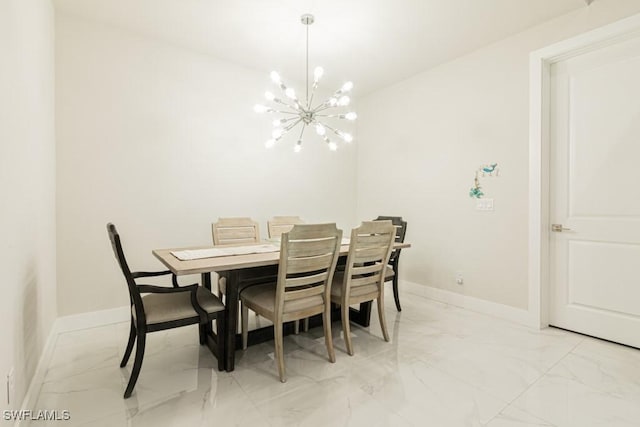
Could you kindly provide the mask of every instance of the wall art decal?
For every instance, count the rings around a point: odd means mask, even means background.
[[[469,190],[469,197],[474,198],[480,199],[485,195],[480,184],[479,175],[483,177],[499,177],[500,170],[497,163],[481,165],[475,173],[475,174],[473,187]]]

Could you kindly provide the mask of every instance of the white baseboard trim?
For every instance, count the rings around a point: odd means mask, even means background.
[[[130,319],[130,307],[119,307],[117,308],[60,317],[55,320],[47,338],[37,366],[21,405],[22,410],[44,409],[42,408],[35,408],[40,387],[43,383],[47,367],[49,366],[53,353],[58,335],[62,333],[102,326],[116,323],[125,322]],[[14,427],[20,427],[20,421],[16,421]]]
[[[465,295],[434,287],[401,280],[401,288],[408,293],[424,297],[480,313],[500,318],[509,321],[530,327],[535,327],[535,322],[530,314],[528,310],[521,309]]]
[[[62,333],[90,328],[128,321],[130,318],[130,307],[119,307],[117,308],[84,313],[60,317],[57,319],[58,327],[58,333]]]

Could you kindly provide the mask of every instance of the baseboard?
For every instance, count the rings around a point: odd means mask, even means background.
[[[60,317],[57,319],[58,327],[58,333],[61,333],[101,326],[128,321],[131,315],[129,307],[119,307],[117,308],[84,313]]]
[[[401,288],[408,293],[424,297],[480,313],[496,317],[519,324],[531,327],[535,327],[535,322],[528,310],[521,309],[449,291],[429,286],[401,280]]]
[[[55,320],[47,338],[35,371],[21,405],[21,410],[46,409],[44,408],[35,408],[37,402],[36,400],[39,394],[39,389],[42,384],[54,350],[58,335],[62,333],[91,328],[116,323],[128,321],[130,318],[130,311],[129,307],[119,307],[117,308],[60,317]],[[14,427],[20,427],[20,421],[16,421]]]

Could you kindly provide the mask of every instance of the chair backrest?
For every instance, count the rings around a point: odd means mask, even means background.
[[[292,229],[294,225],[299,224],[304,224],[304,221],[300,217],[296,216],[275,216],[267,222],[268,230],[268,234],[269,238],[280,238],[282,233],[288,232]]]
[[[394,216],[379,216],[375,219],[378,221],[390,220],[395,227],[396,233],[395,242],[399,243],[403,243],[405,239],[406,231],[407,227],[407,223],[402,217]],[[390,259],[390,263],[394,263],[398,259],[400,255],[400,249],[396,249],[392,251]]]
[[[248,217],[232,217],[230,218],[219,218],[217,222],[212,224],[212,235],[214,245],[243,244],[251,244],[260,242],[259,224]]]
[[[108,235],[116,258],[126,280],[129,292],[130,300],[131,304],[134,304],[139,318],[141,317],[142,307],[142,302],[140,294],[132,273],[127,262],[123,251],[119,234],[114,224],[108,222],[107,227]]]
[[[374,221],[366,221],[351,231],[349,252],[345,269],[342,294],[346,297],[359,294],[358,288],[362,288],[365,292],[369,293],[372,285],[378,285],[377,290],[381,290],[385,279],[385,270],[392,252],[396,233],[395,228],[390,220],[378,220]]]
[[[335,223],[329,224],[297,224],[288,232],[282,234],[275,306],[276,318],[282,321],[291,320],[286,316],[295,312],[297,316],[291,319],[305,317],[322,312],[325,304],[330,304],[330,286],[339,255],[342,236],[342,230],[337,229]]]

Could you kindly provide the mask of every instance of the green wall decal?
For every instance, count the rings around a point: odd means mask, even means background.
[[[500,171],[496,162],[492,164],[482,165],[475,173],[474,183],[473,187],[469,191],[469,197],[474,198],[480,199],[485,195],[480,184],[479,178],[479,174],[482,174],[482,177],[498,177]]]

